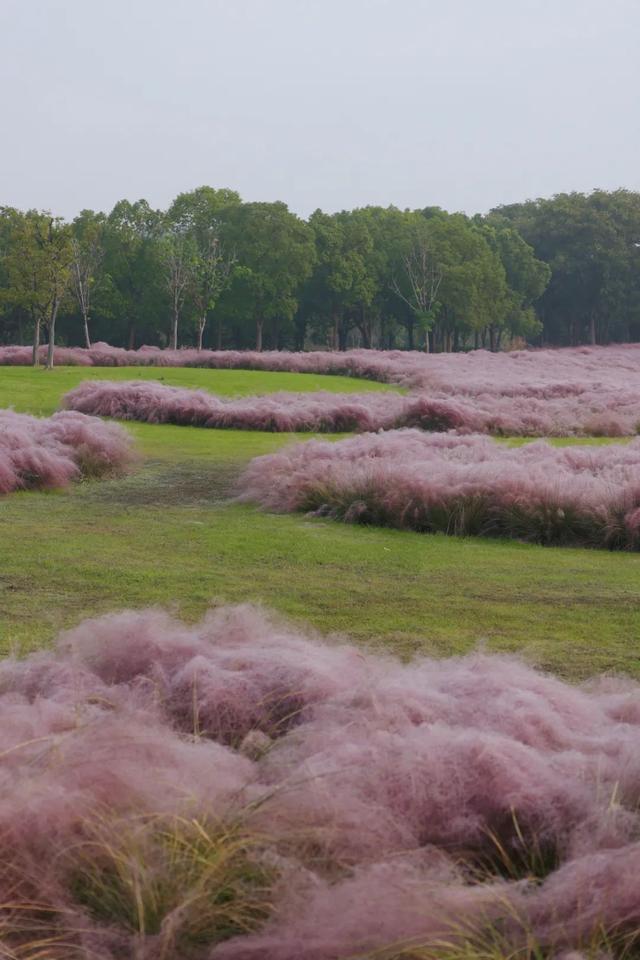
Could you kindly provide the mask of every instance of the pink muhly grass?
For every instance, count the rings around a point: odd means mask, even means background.
[[[424,429],[530,436],[569,435],[631,436],[637,433],[640,422],[640,345],[571,349],[518,351],[496,354],[480,351],[463,354],[425,355],[417,352],[356,350],[339,353],[317,351],[309,353],[171,350],[146,347],[134,352],[97,343],[91,350],[68,348],[60,360],[95,365],[189,366],[335,374],[378,380],[408,387],[413,391],[407,398],[390,394],[341,397],[334,395],[282,395],[267,402],[263,397],[225,402],[200,391],[164,393],[172,388],[143,384],[121,384],[123,415],[133,419],[156,418],[163,421],[277,430],[385,429],[412,426]],[[106,386],[96,386],[92,392],[84,386],[72,392],[72,402],[117,407],[115,395],[103,396]],[[13,363],[28,348],[0,347],[0,362]]]
[[[81,477],[102,475],[121,472],[131,461],[133,456],[131,438],[119,425],[105,423],[99,419],[75,412],[59,412],[48,418],[38,418],[8,410],[0,410],[0,495],[21,489],[61,487]]]
[[[242,498],[276,511],[308,511],[349,521],[460,535],[502,536],[549,544],[577,544],[637,550],[640,544],[640,439],[621,446],[556,448],[542,441],[511,449],[478,435],[428,434],[409,429],[360,436],[335,443],[314,440],[287,447],[280,452],[252,460],[241,481]]]
[[[506,395],[565,396],[581,391],[588,385],[616,387],[636,386],[640,359],[640,344],[625,344],[612,346],[522,350],[496,353],[480,350],[463,353],[426,354],[416,351],[357,349],[336,352],[319,350],[304,352],[277,351],[205,350],[199,352],[191,348],[172,350],[149,346],[128,350],[97,341],[90,349],[75,347],[55,347],[56,363],[98,366],[192,366],[225,369],[253,369],[322,374],[331,373],[396,383],[401,382],[413,387],[454,387],[452,392],[473,394],[499,392]],[[31,365],[32,347],[0,346],[0,365]]]
[[[160,611],[126,612],[87,621],[61,636],[55,650],[0,662],[0,908],[7,951],[38,937],[59,938],[46,957],[164,957],[168,960],[343,960],[356,956],[451,957],[490,936],[502,944],[497,956],[517,954],[533,941],[546,956],[635,936],[640,928],[640,689],[636,683],[608,678],[576,688],[511,658],[476,655],[405,663],[336,642],[328,643],[248,606],[215,610],[194,626],[185,626]]]
[[[265,352],[230,350],[220,351],[185,349],[175,351],[148,346],[135,350],[127,350],[97,341],[90,349],[55,347],[55,362],[97,366],[191,366],[224,369],[251,369],[323,374],[337,374],[403,384],[414,388],[439,389],[457,395],[499,394],[506,396],[524,395],[533,398],[565,397],[580,394],[592,388],[637,389],[640,364],[640,344],[516,351],[492,354],[482,349],[466,353],[426,354],[415,351],[357,349],[341,352],[319,350],[306,352],[270,351]],[[30,365],[31,347],[0,346],[0,364]]]
[[[342,394],[328,392],[302,393],[284,392],[230,399],[219,397],[205,390],[173,387],[151,381],[101,381],[87,380],[65,395],[62,405],[88,414],[142,422],[282,432],[360,432],[412,427],[434,432],[454,430],[460,433],[481,432],[505,436],[559,436],[578,435],[619,436],[636,434],[640,395],[631,394],[627,402],[618,392],[614,398],[605,393],[598,393],[587,403],[584,397],[544,400],[525,397],[499,397],[483,395],[475,398],[414,393],[407,396],[393,393]],[[610,404],[617,408],[609,412]]]
[[[222,399],[204,390],[171,387],[155,382],[143,381],[121,382],[87,380],[64,396],[64,407],[95,415],[112,417],[116,419],[206,427],[272,431],[344,432],[377,429],[382,425],[393,426],[394,412],[403,410],[405,398],[392,394],[373,394],[373,401],[366,395],[336,394],[327,392],[309,393],[279,393],[230,399]]]

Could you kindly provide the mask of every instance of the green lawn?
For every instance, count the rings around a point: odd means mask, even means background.
[[[84,367],[58,367],[51,371],[21,367],[0,367],[0,407],[13,406],[17,411],[48,415],[56,409],[63,394],[86,379],[132,380],[154,380],[173,386],[205,389],[225,396],[259,394],[281,390],[305,392],[321,390],[336,392],[363,392],[395,389],[387,385],[365,380],[358,380],[346,377],[236,370],[212,370],[195,368],[123,367],[104,368]]]
[[[0,499],[0,645],[21,651],[49,642],[61,626],[70,626],[87,615],[158,602],[189,618],[198,617],[211,603],[258,601],[326,631],[337,631],[405,653],[417,650],[439,655],[475,649],[514,651],[574,679],[607,669],[640,675],[640,555],[529,546],[510,542],[450,538],[344,525],[297,516],[273,516],[228,501],[242,464],[253,455],[273,450],[292,439],[283,435],[130,424],[145,459],[132,475],[121,480],[88,482],[61,493],[19,493]],[[343,379],[235,371],[169,370],[61,370],[50,372],[0,368],[0,404],[36,412],[54,409],[58,395],[87,374],[101,377],[162,374],[167,382],[206,386],[221,393],[264,392],[270,389],[375,389],[377,385]]]

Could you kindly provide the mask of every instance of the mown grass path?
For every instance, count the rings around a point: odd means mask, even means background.
[[[515,651],[566,676],[577,678],[610,669],[640,675],[640,555],[530,546],[511,542],[450,538],[344,525],[297,516],[273,516],[229,501],[236,476],[249,458],[292,441],[288,435],[134,424],[127,426],[137,438],[144,460],[134,474],[121,480],[85,483],[63,492],[17,494],[0,499],[0,650],[27,650],[49,642],[58,630],[90,615],[128,606],[166,605],[187,618],[197,618],[211,603],[258,601],[327,631],[342,631],[363,642],[378,642],[400,653],[456,654],[480,645],[489,650]],[[36,413],[51,413],[61,395],[86,376],[129,379],[143,376],[182,386],[198,386],[229,394],[311,389],[355,390],[382,389],[381,385],[335,377],[231,371],[101,368],[70,368],[49,372],[0,367],[0,405]]]

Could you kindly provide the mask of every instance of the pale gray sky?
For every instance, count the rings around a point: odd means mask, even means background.
[[[143,197],[163,208],[179,192],[204,184],[233,187],[247,200],[283,200],[304,216],[319,206],[329,211],[372,203],[483,211],[496,204],[575,189],[640,187],[640,0],[178,0],[0,0],[0,204],[42,207],[70,217],[84,207],[109,210],[117,199]]]

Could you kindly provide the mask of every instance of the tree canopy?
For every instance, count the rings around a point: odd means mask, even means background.
[[[39,342],[41,329],[60,343],[77,344],[102,340],[128,347],[146,344],[227,348],[345,348],[352,346],[448,351],[483,347],[495,350],[509,344],[579,344],[640,339],[640,194],[624,191],[565,194],[496,208],[486,215],[470,217],[431,206],[413,210],[374,206],[329,213],[317,209],[305,222],[280,202],[243,202],[236,191],[204,186],[177,196],[166,211],[156,210],[145,200],[120,200],[109,213],[84,210],[69,224],[45,211],[0,208],[0,342]]]

